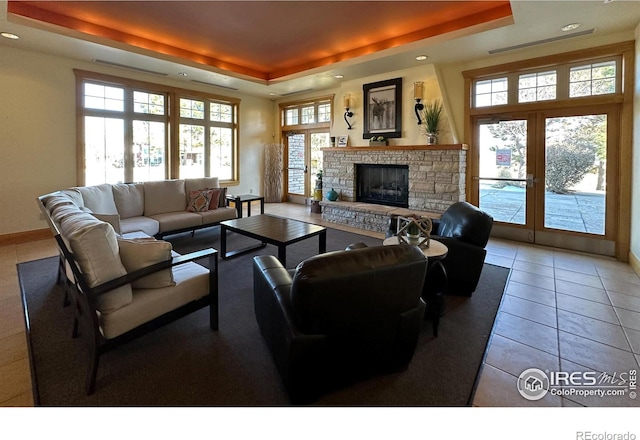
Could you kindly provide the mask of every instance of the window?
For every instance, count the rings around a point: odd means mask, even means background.
[[[478,81],[475,85],[475,107],[481,107],[507,104],[508,82],[508,78],[499,78],[495,79],[491,79]]]
[[[570,65],[566,63],[559,63],[554,69],[542,68],[521,72],[515,71],[496,78],[477,78],[472,81],[473,93],[473,108],[477,108],[513,104],[521,104],[620,93],[621,75],[621,57],[613,57],[586,64],[584,63]],[[513,84],[517,84],[517,89],[512,86],[513,91],[508,88]]]
[[[556,98],[556,92],[557,76],[555,71],[551,71],[547,72],[543,72],[519,75],[519,96],[518,103],[531,102],[548,100],[552,100]]]
[[[76,71],[80,102],[78,126],[78,138],[83,139],[82,148],[78,155],[81,172],[79,185],[93,185],[103,183],[138,182],[163,179],[214,176],[225,182],[237,180],[237,141],[239,100],[223,98],[202,93],[195,93],[173,88],[87,72]],[[171,117],[172,102],[176,104],[178,111]],[[170,138],[171,127],[176,127],[174,136]]]
[[[332,106],[331,101],[326,98],[322,98],[312,102],[308,102],[288,105],[283,109],[282,119],[282,125],[286,127],[299,126],[315,126],[330,123],[331,119]]]
[[[571,68],[569,78],[569,93],[570,97],[580,97],[584,96],[608,94],[616,92],[616,61],[609,61],[607,62],[584,65]]]
[[[222,102],[199,100],[180,97],[180,129],[179,133],[180,177],[218,176],[220,180],[231,180],[233,176],[235,125],[235,112],[234,105]],[[205,115],[210,115],[206,120]]]
[[[167,176],[164,167],[167,148],[166,135],[167,121],[166,96],[158,93],[90,81],[84,81],[82,85],[83,94],[84,132],[82,137],[84,141],[84,184],[89,185],[134,181],[162,180]],[[128,105],[133,109],[133,113],[126,112]]]

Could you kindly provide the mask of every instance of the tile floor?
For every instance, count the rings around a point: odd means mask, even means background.
[[[640,399],[632,400],[627,397],[594,398],[546,396],[539,401],[529,401],[520,397],[515,384],[519,374],[527,368],[554,371],[594,371],[612,373],[637,368],[640,361],[640,279],[628,265],[611,259],[496,239],[491,239],[488,248],[487,263],[513,268],[503,301],[499,311],[473,404],[477,406],[640,406]],[[32,406],[31,382],[24,324],[16,267],[16,263],[57,255],[53,239],[0,248],[0,406]],[[288,204],[266,204],[266,212],[321,224],[320,215],[310,213],[308,207]],[[338,228],[382,238],[382,234],[369,233],[353,228]]]

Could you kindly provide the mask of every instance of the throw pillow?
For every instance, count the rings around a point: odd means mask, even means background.
[[[219,207],[226,207],[227,205],[226,197],[227,195],[227,189],[226,187],[225,187],[218,188],[221,190],[220,194],[219,203]]]
[[[106,214],[90,213],[97,219],[103,221],[110,224],[114,230],[117,235],[121,235],[120,218],[119,214]]]
[[[80,222],[71,221],[77,227],[67,234],[67,239],[74,257],[86,279],[88,285],[92,288],[125,275],[128,272],[120,260],[116,235],[112,227],[106,223],[97,221],[92,216],[90,222],[85,222],[84,226]],[[132,292],[130,283],[98,296],[94,297],[96,309],[103,313],[110,313],[132,303]],[[90,217],[88,213],[82,215]]]
[[[218,208],[219,207],[221,192],[222,192],[220,188],[211,188],[210,190],[212,191],[212,195],[208,209],[210,210],[214,210]]]
[[[137,239],[118,239],[120,258],[128,274],[129,273],[172,258],[172,245],[168,242],[151,238],[139,238]],[[135,288],[161,288],[175,285],[172,269],[168,268],[135,281],[131,285]]]
[[[192,212],[200,212],[207,211],[209,207],[211,200],[212,194],[212,190],[196,190],[190,191],[189,198],[189,202],[187,207],[187,211]]]

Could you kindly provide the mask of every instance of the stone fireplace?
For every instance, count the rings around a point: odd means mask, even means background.
[[[343,147],[322,149],[325,191],[333,189],[340,195],[337,202],[322,201],[323,210],[322,215],[323,220],[358,227],[369,230],[384,232],[389,214],[397,212],[406,216],[409,212],[426,212],[432,214],[441,214],[454,202],[466,200],[466,157],[467,147],[464,143],[451,145],[364,147]],[[400,166],[408,168],[407,203],[402,207],[390,203],[380,204],[376,201],[360,199],[358,193],[359,189],[356,179],[358,164],[373,164],[387,166]],[[396,183],[387,182],[391,187]]]

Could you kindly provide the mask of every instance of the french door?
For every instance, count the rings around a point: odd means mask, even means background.
[[[474,121],[474,144],[478,146],[473,153],[471,164],[472,178],[470,200],[495,218],[494,236],[563,248],[615,256],[615,231],[616,225],[618,145],[619,116],[616,105],[589,108],[569,109],[498,115],[490,119],[478,118]]]
[[[308,199],[312,196],[316,183],[318,173],[322,168],[322,157],[321,148],[326,148],[330,146],[330,139],[329,132],[324,130],[300,130],[284,133],[286,165],[285,175],[287,201],[293,203],[306,204]]]

